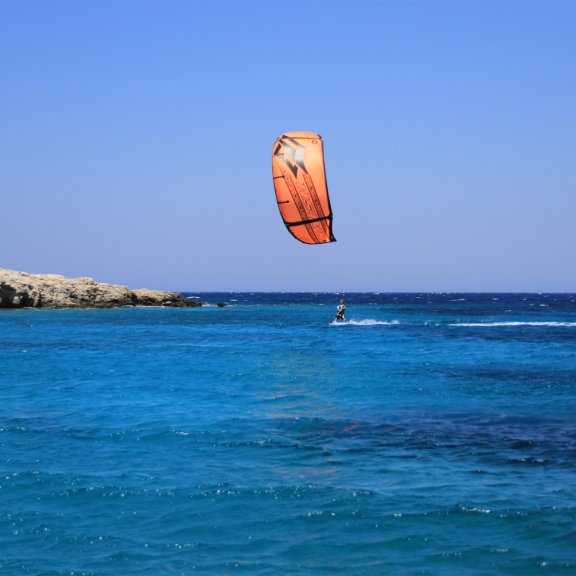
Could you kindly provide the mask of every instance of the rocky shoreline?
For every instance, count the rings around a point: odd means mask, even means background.
[[[186,299],[181,293],[143,289],[132,290],[125,286],[97,282],[91,278],[69,278],[54,274],[33,274],[0,268],[0,309],[29,308],[112,308],[130,306],[196,307],[204,305],[203,303]]]

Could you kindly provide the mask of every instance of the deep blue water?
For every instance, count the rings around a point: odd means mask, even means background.
[[[92,575],[96,576],[216,574],[295,575],[303,574],[478,575],[576,575],[576,295],[347,294],[349,324],[331,325],[339,294],[232,294],[190,294],[209,303],[228,302],[230,306],[187,309],[45,310],[0,311],[0,575]]]

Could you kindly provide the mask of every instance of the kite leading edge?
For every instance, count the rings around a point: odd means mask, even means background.
[[[307,244],[317,244],[335,242],[332,230],[333,216],[329,199],[324,164],[323,141],[319,134],[308,132],[289,132],[281,135],[274,144],[272,156],[273,179],[278,206],[284,223],[291,234],[300,241]]]

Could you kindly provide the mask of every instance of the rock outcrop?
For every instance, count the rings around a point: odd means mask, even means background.
[[[146,289],[132,290],[125,286],[101,283],[89,278],[69,278],[53,274],[33,274],[0,268],[0,308],[21,308],[25,307],[42,308],[110,308],[126,306],[151,306],[186,307],[203,306],[200,302],[189,300],[177,292],[155,291]]]

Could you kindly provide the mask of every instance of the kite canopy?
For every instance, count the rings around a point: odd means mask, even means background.
[[[332,233],[332,221],[333,217],[328,194],[324,165],[323,140],[318,134],[307,132],[290,132],[281,135],[274,144],[272,156],[272,164],[273,178],[277,201],[281,216],[289,232],[300,241],[307,244],[327,243],[336,241]]]

